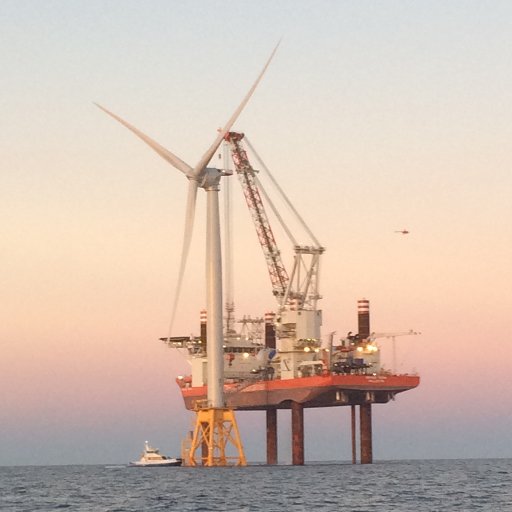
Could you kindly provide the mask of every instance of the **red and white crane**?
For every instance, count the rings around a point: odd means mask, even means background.
[[[318,290],[319,257],[325,250],[318,242],[283,191],[279,186],[247,140],[244,134],[235,132],[228,132],[225,137],[230,146],[235,170],[239,178],[248,208],[251,214],[257,235],[266,261],[273,294],[276,298],[281,309],[287,306],[303,309],[316,309],[316,302],[320,297]],[[257,176],[257,172],[250,163],[247,152],[242,143],[243,138],[259,162],[260,166],[270,178],[285,202],[312,240],[312,245],[299,245],[296,240],[261,184]],[[294,251],[294,263],[290,275],[286,270],[269,221],[262,198],[262,194],[292,243]]]
[[[276,297],[281,298],[285,296],[289,281],[289,277],[284,265],[271,227],[267,216],[255,178],[256,178],[255,172],[250,163],[246,151],[243,147],[241,142],[244,137],[244,134],[233,132],[228,132],[225,137],[226,141],[230,144],[233,162],[241,184],[248,208],[251,214],[256,231],[267,265],[268,272],[270,277],[273,293]]]
[[[225,140],[229,144],[235,169],[241,185],[266,262],[273,293],[278,303],[278,314],[276,320],[276,333],[280,343],[281,364],[281,378],[293,378],[297,376],[299,363],[312,357],[307,353],[320,347],[320,329],[322,322],[321,311],[317,309],[317,303],[320,298],[318,282],[320,257],[324,250],[286,195],[248,141],[244,134],[230,131],[225,136]],[[302,245],[298,243],[259,180],[256,171],[251,164],[242,140],[245,142],[258,161],[260,168],[263,169],[295,218],[309,236],[311,245]],[[262,198],[262,195],[292,243],[294,254],[293,265],[290,273],[286,270],[269,221]],[[227,315],[229,326],[230,310]]]

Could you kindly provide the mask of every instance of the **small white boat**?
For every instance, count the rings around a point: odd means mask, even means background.
[[[154,448],[149,445],[148,441],[145,442],[144,450],[139,460],[134,462],[130,462],[128,466],[145,467],[157,467],[178,466],[182,465],[182,458],[173,458],[165,456],[159,453],[159,450]]]

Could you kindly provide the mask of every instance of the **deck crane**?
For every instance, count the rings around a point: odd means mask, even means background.
[[[317,309],[317,302],[321,297],[318,291],[319,259],[324,250],[309,229],[242,133],[228,132],[224,137],[230,147],[233,161],[265,258],[273,292],[278,302],[278,314],[276,320],[276,333],[280,343],[281,363],[281,379],[292,378],[297,376],[301,362],[315,358],[320,346],[321,311]],[[270,178],[285,201],[311,239],[314,245],[299,245],[258,180],[256,171],[252,166],[242,142],[243,138],[257,159],[262,168]],[[293,244],[294,252],[294,263],[290,275],[286,270],[265,210],[260,191]]]
[[[271,282],[273,294],[280,299],[285,296],[289,281],[289,277],[282,261],[281,255],[274,237],[255,179],[255,172],[250,163],[245,150],[241,144],[244,134],[232,132],[229,132],[225,138],[230,143],[234,165],[240,181],[247,204],[253,220],[258,238],[264,254]]]
[[[372,341],[379,338],[386,338],[392,340],[392,372],[396,374],[396,344],[395,337],[401,336],[420,335],[422,333],[412,330],[407,331],[395,332],[385,332],[381,333],[377,332],[374,332],[370,334],[369,340]]]

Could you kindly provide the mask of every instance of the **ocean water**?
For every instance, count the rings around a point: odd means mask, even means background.
[[[119,466],[56,466],[0,467],[0,511],[5,512],[70,510],[75,511],[121,512],[142,511],[255,511],[305,511],[312,512],[341,510],[349,512],[392,511],[481,511],[512,512],[512,459],[488,459],[484,460],[427,460],[378,462],[372,465],[310,463],[302,467],[253,465],[243,468],[130,468]]]

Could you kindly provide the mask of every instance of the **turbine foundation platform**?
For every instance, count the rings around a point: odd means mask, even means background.
[[[235,417],[234,410],[227,408],[205,408],[196,410],[196,422],[188,455],[185,465],[192,466],[246,466],[246,460]],[[198,459],[195,454],[200,448],[201,455]]]

